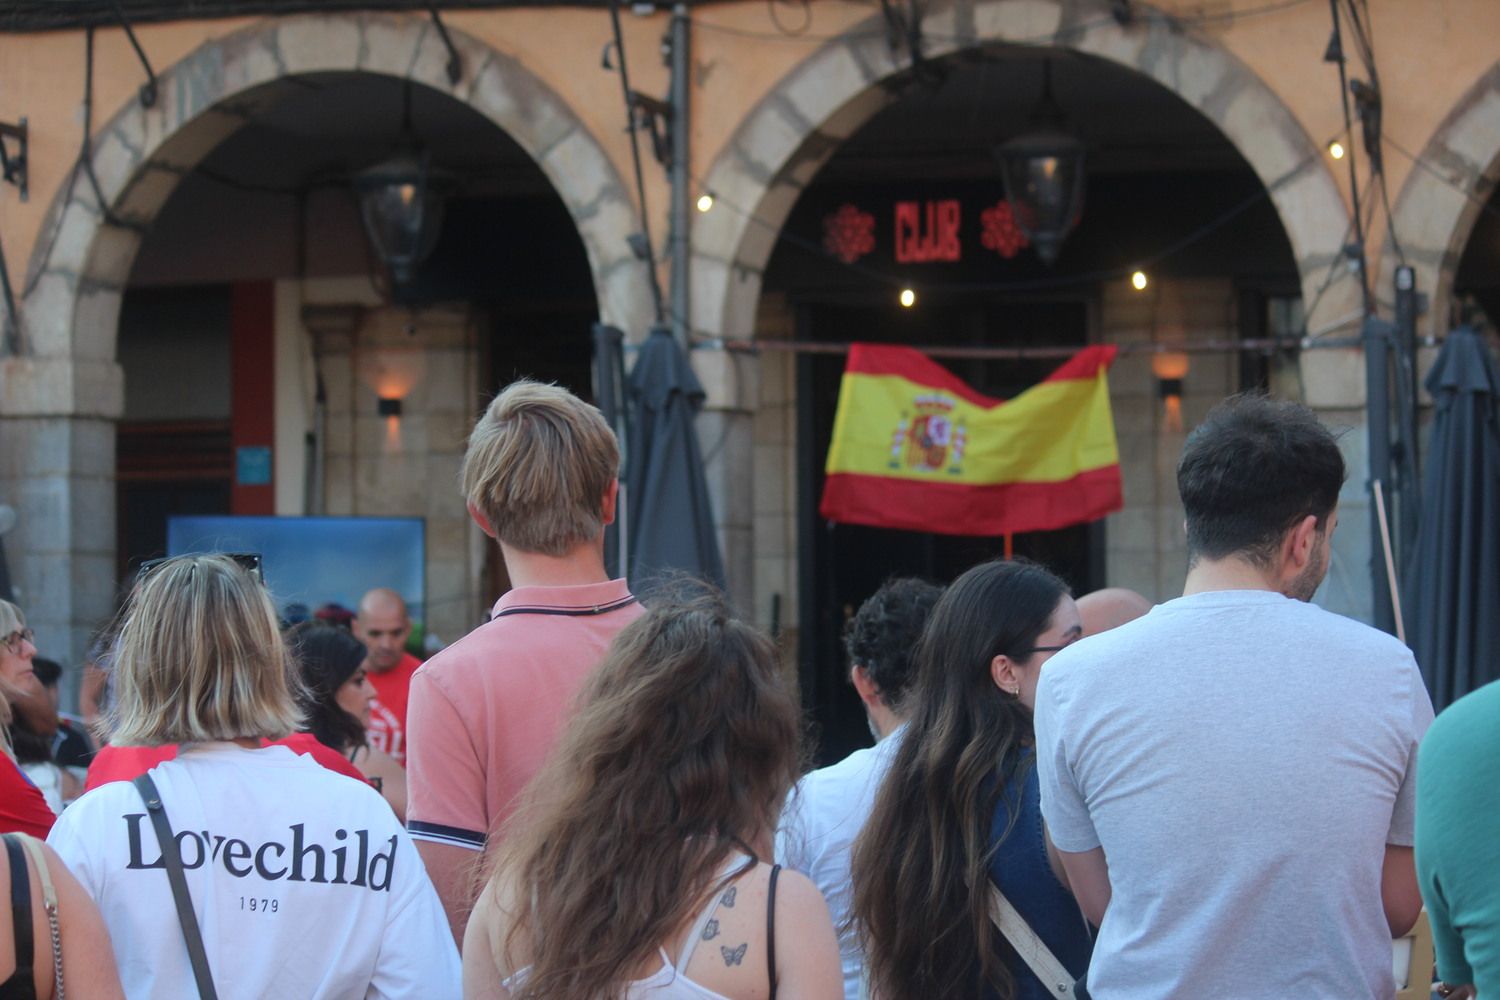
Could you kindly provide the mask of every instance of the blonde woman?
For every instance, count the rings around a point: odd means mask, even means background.
[[[271,598],[256,578],[226,555],[176,557],[142,574],[124,610],[116,644],[111,742],[129,746],[182,745],[177,756],[149,770],[156,794],[131,782],[113,782],[85,794],[61,817],[49,840],[101,907],[128,995],[158,998],[197,998],[200,978],[210,978],[220,998],[454,997],[459,993],[459,962],[437,898],[415,850],[385,801],[369,786],[335,774],[282,746],[261,746],[261,740],[283,737],[300,726],[294,667],[283,644]],[[192,918],[184,927],[168,876],[175,860],[183,872]],[[195,923],[205,959],[196,971],[188,955]],[[174,834],[157,838],[156,812],[163,812]]]
[[[9,741],[8,727],[12,719],[12,700],[36,683],[32,663],[36,653],[32,632],[19,608],[8,601],[0,600],[0,759],[0,819],[0,832],[19,832],[38,837],[47,837],[55,818],[42,793],[20,770]]]
[[[22,612],[15,605],[0,599],[0,752],[0,832],[4,832],[4,859],[0,859],[0,998],[23,997],[47,999],[57,996],[54,947],[60,947],[64,983],[78,997],[123,998],[104,926],[97,908],[55,853],[44,847],[34,855],[21,838],[31,834],[45,835],[54,820],[39,791],[22,776],[4,743],[4,725],[10,718],[8,694],[33,682],[31,663],[36,651]],[[58,933],[56,946],[44,904],[46,883],[51,882]],[[16,921],[17,913],[29,914],[29,919]],[[37,864],[36,857],[43,858],[45,874]]]
[[[464,951],[465,997],[526,999],[591,997],[631,1000],[763,1000],[768,997],[841,1000],[843,991],[836,938],[824,899],[808,879],[770,864],[772,836],[782,802],[798,771],[799,715],[778,669],[771,641],[711,602],[656,608],[622,630],[605,661],[588,682],[561,743],[529,790],[530,803],[505,826],[496,868],[468,923]]]

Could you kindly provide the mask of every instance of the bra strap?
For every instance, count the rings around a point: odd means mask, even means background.
[[[777,985],[775,954],[775,908],[777,884],[781,865],[774,864],[769,875],[767,914],[767,956],[768,977],[771,1000],[775,1000]]]

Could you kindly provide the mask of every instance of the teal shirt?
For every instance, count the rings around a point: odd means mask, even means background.
[[[1500,997],[1500,682],[1493,682],[1454,703],[1437,717],[1421,745],[1418,758],[1415,846],[1418,879],[1432,925],[1439,975],[1448,984],[1474,983],[1480,997]]]

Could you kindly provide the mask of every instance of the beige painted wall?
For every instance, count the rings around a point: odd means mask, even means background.
[[[1414,153],[1420,150],[1449,111],[1497,58],[1493,40],[1500,32],[1500,5],[1490,0],[1372,0],[1372,25],[1385,95],[1385,127],[1388,135]],[[751,107],[826,38],[873,17],[868,4],[818,0],[802,36],[780,35],[764,5],[743,3],[695,7],[693,125],[695,176],[704,174]],[[0,190],[0,233],[15,281],[23,280],[46,212],[72,167],[80,142],[84,47],[82,31],[0,36],[0,121],[28,117],[31,130],[31,198],[23,205],[11,186]],[[447,23],[520,60],[562,97],[606,149],[622,177],[631,173],[617,77],[599,68],[598,54],[610,36],[608,17],[603,10],[450,11]],[[1320,60],[1330,28],[1327,7],[1315,2],[1254,16],[1225,16],[1226,10],[1259,6],[1246,0],[1162,0],[1155,8],[1188,18],[1209,15],[1188,30],[1216,40],[1251,68],[1284,101],[1312,138],[1322,141],[1342,129],[1336,69]],[[143,73],[121,30],[101,29],[96,33],[94,123],[98,128],[135,97]],[[137,36],[160,72],[204,43],[247,26],[246,18],[140,26]],[[667,16],[624,18],[633,84],[643,92],[664,95],[668,81],[658,51]],[[654,225],[662,234],[667,203],[664,171],[651,164],[645,172]],[[1399,191],[1413,165],[1399,154],[1387,157],[1392,196]],[[1371,238],[1371,259],[1378,255],[1384,221],[1377,215]],[[1347,171],[1335,170],[1341,187],[1347,189]]]

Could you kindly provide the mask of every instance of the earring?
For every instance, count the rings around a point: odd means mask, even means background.
[[[1019,685],[1017,684],[1007,692],[1013,696],[1018,697],[1019,693]]]

